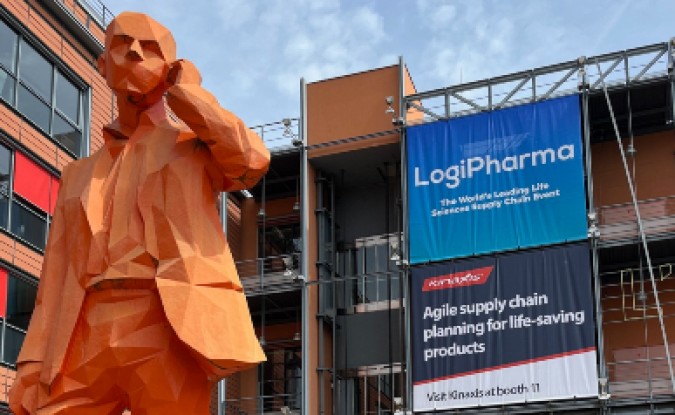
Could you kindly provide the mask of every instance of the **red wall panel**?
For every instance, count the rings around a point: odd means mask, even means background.
[[[21,153],[17,151],[15,154],[15,161],[14,192],[32,203],[41,209],[46,212],[51,212],[50,191],[52,176],[48,172]]]

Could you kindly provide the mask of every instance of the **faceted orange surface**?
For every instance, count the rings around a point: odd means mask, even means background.
[[[207,414],[211,386],[218,379],[261,362],[265,358],[254,332],[246,300],[222,229],[216,207],[217,192],[241,190],[253,186],[267,171],[270,155],[261,140],[234,115],[220,107],[216,99],[202,87],[200,74],[191,62],[176,59],[176,46],[169,31],[147,16],[128,12],[120,14],[107,28],[105,53],[99,60],[100,71],[117,96],[120,117],[104,129],[105,145],[90,157],[73,162],[65,168],[45,256],[35,311],[19,357],[17,378],[10,395],[10,406],[15,414],[118,414],[127,407],[135,414]]]

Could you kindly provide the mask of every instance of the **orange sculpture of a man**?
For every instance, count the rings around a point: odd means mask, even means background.
[[[193,64],[176,58],[175,42],[168,30],[142,13],[121,13],[107,28],[104,51],[98,67],[117,97],[119,117],[104,129],[105,144],[93,156],[73,162],[64,169],[56,210],[50,232],[36,306],[18,363],[17,377],[10,395],[10,406],[16,415],[31,414],[45,415],[118,414],[129,408],[133,415],[208,414],[212,385],[221,377],[262,362],[265,358],[254,333],[250,314],[217,213],[217,192],[241,190],[252,186],[266,173],[270,155],[259,137],[243,125],[242,121],[221,107],[211,94],[200,86],[201,78]]]

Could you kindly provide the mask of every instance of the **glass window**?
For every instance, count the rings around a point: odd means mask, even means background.
[[[7,327],[5,333],[4,356],[4,360],[6,363],[15,364],[25,337],[25,333],[11,327]]]
[[[9,149],[1,145],[0,146],[0,193],[5,193],[3,194],[8,195],[10,190],[11,170],[11,153]]]
[[[45,245],[46,229],[46,218],[30,210],[19,203],[18,201],[14,200],[12,208],[11,232],[15,235],[34,246],[40,249],[44,249]]]
[[[14,102],[14,93],[15,81],[12,76],[0,68],[0,98],[11,104],[15,103]]]
[[[7,230],[8,228],[8,211],[9,201],[8,196],[0,194],[0,227]]]
[[[81,112],[88,109],[88,103],[83,102],[82,97],[83,91],[79,86],[77,79],[69,78],[60,71],[61,67],[48,59],[39,52],[40,48],[33,47],[26,37],[22,36],[20,31],[16,32],[5,22],[0,19],[0,104],[8,104],[18,111],[46,134],[50,135],[54,140],[76,156],[80,156],[84,132],[82,124],[83,118]],[[56,113],[62,118],[56,118]]]
[[[51,112],[50,108],[42,101],[35,96],[26,88],[22,85],[20,85],[18,99],[18,110],[24,115],[32,121],[45,132],[49,134],[49,128]]]
[[[23,330],[27,330],[35,305],[37,290],[37,286],[9,274],[7,298],[7,305],[6,318],[8,323]]]
[[[15,69],[17,35],[0,19],[0,64],[6,68],[10,73],[14,73]]]
[[[59,110],[73,122],[77,123],[79,119],[79,90],[67,79],[60,73],[57,72],[56,94],[55,98],[56,108]]]
[[[21,45],[20,70],[20,80],[30,86],[33,90],[44,98],[49,102],[52,94],[52,87],[53,67],[49,62],[32,47],[22,40]]]
[[[82,139],[81,132],[64,119],[59,114],[55,114],[52,134],[54,138],[74,154],[80,154],[80,147]]]

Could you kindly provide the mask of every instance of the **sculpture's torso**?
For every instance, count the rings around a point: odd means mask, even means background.
[[[207,256],[217,260],[222,285],[222,271],[232,267],[220,226],[209,178],[210,153],[191,131],[174,122],[159,108],[143,115],[151,121],[150,125],[138,129],[127,139],[107,138],[106,144],[91,157],[78,161],[69,166],[64,215],[69,219],[81,217],[86,220],[90,232],[68,234],[77,240],[68,240],[73,249],[77,249],[75,265],[81,268],[79,274],[81,284],[85,289],[127,286],[131,288],[149,286],[157,275],[158,268],[175,266],[177,262],[194,255]],[[178,279],[209,279],[209,275],[192,274],[180,272],[172,274]],[[201,252],[189,252],[186,248],[195,244]],[[238,286],[236,275],[231,284]]]

